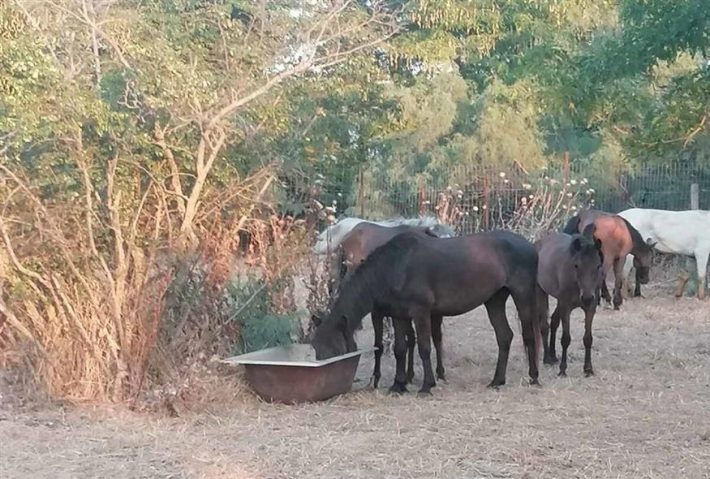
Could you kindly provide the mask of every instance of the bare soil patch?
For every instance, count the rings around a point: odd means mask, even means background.
[[[572,319],[572,341],[568,378],[557,378],[557,367],[543,366],[542,388],[529,387],[517,318],[510,303],[510,323],[516,335],[508,369],[508,384],[497,391],[485,388],[493,375],[497,346],[483,307],[468,315],[444,320],[444,343],[448,381],[434,389],[432,397],[418,398],[414,392],[398,398],[385,393],[393,378],[394,357],[383,357],[383,381],[379,392],[366,387],[372,370],[372,357],[366,356],[359,367],[355,392],[324,403],[298,406],[271,405],[261,402],[244,389],[215,402],[205,411],[182,410],[179,419],[134,413],[121,409],[81,407],[33,410],[13,407],[6,391],[0,405],[0,478],[92,478],[99,477],[162,478],[479,478],[536,477],[559,478],[659,477],[710,478],[710,303],[691,298],[673,299],[667,290],[645,288],[648,298],[627,300],[619,313],[604,307],[595,318],[593,359],[596,377],[583,378],[582,313],[576,310]],[[358,339],[361,344],[372,344],[371,325],[367,323]],[[421,380],[420,366],[415,383]]]

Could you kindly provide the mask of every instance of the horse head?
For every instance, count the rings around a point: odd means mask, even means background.
[[[326,359],[348,353],[357,350],[357,346],[354,340],[352,333],[348,333],[347,322],[345,316],[334,314],[332,310],[328,314],[317,313],[312,315],[311,319],[312,323],[315,327],[311,342],[312,347],[315,349],[317,360]]]
[[[599,285],[603,279],[603,257],[601,253],[601,249],[602,245],[600,240],[589,238],[585,236],[576,235],[571,245],[571,253],[574,266],[574,272],[582,302],[585,306],[589,305],[595,300],[595,296]]]
[[[635,248],[633,263],[636,270],[636,275],[637,281],[641,284],[648,284],[650,279],[649,275],[651,266],[653,261],[654,246],[658,243],[650,238],[647,238],[639,247]]]

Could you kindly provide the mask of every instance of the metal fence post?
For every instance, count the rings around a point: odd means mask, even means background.
[[[699,203],[699,183],[692,183],[690,189],[690,209],[696,210],[700,208]]]

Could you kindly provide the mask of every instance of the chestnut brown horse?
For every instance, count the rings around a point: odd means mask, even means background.
[[[653,257],[653,245],[646,242],[639,232],[625,219],[621,216],[597,210],[590,209],[581,211],[569,220],[563,231],[568,234],[582,233],[589,224],[595,225],[594,238],[601,241],[604,260],[603,267],[603,280],[601,284],[601,293],[607,302],[612,303],[606,284],[606,276],[613,267],[615,279],[613,302],[614,309],[618,310],[623,301],[621,291],[623,280],[623,270],[626,257],[629,254],[633,255],[638,279],[642,284],[647,284],[649,280],[649,272]]]
[[[389,227],[367,222],[360,222],[341,241],[339,247],[340,254],[336,256],[338,263],[335,267],[337,271],[336,283],[333,288],[336,292],[344,278],[355,270],[373,251],[401,233],[416,231],[437,237],[441,235],[448,237],[455,237],[455,232],[445,225],[438,225],[438,230],[433,230],[429,227],[404,225]],[[373,381],[374,388],[378,387],[381,371],[381,357],[383,353],[383,325],[384,316],[381,311],[376,308],[371,312],[374,334],[375,358]],[[445,380],[445,371],[443,365],[442,334],[442,317],[435,315],[432,319],[432,336],[437,355],[437,365],[436,370],[438,379]],[[405,321],[409,318],[403,318],[407,327],[405,336],[407,345],[407,372],[406,379],[409,384],[414,377],[414,350],[416,339],[415,334],[411,321]]]
[[[397,372],[391,391],[406,392],[404,329],[401,318],[413,318],[416,330],[418,347],[424,370],[424,378],[420,393],[427,393],[436,385],[431,364],[431,318],[463,314],[485,304],[498,344],[498,359],[495,374],[490,386],[505,385],[508,358],[513,336],[506,314],[506,300],[512,295],[521,322],[523,340],[528,356],[529,374],[533,384],[538,384],[537,346],[540,339],[540,325],[537,315],[537,270],[538,256],[534,246],[521,236],[507,231],[494,231],[452,238],[434,238],[420,232],[402,233],[371,253],[366,259],[343,283],[330,311],[316,327],[312,342],[319,360],[357,350],[354,335],[362,326],[362,318],[376,308],[395,319],[395,353]]]

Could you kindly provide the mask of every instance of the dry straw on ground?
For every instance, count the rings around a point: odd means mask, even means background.
[[[168,477],[272,479],[279,478],[472,478],[543,477],[556,478],[663,477],[710,478],[710,317],[708,305],[693,298],[672,299],[672,287],[643,290],[650,298],[631,300],[618,312],[602,309],[595,322],[594,364],[597,376],[587,379],[583,377],[582,321],[579,312],[573,314],[569,377],[557,378],[557,369],[544,366],[541,389],[526,386],[526,368],[514,313],[511,307],[511,325],[516,334],[508,371],[508,384],[496,392],[485,387],[494,369],[496,349],[494,335],[482,308],[465,316],[446,319],[444,332],[448,383],[436,387],[431,398],[420,398],[412,393],[398,398],[366,388],[373,367],[369,356],[360,366],[354,392],[324,403],[291,407],[260,402],[248,390],[222,383],[216,375],[209,402],[181,406],[179,419],[105,410],[31,411],[0,408],[0,437],[4,438],[0,468],[7,477]],[[384,357],[384,386],[392,381],[394,358]],[[372,341],[369,324],[358,339],[363,345]]]

